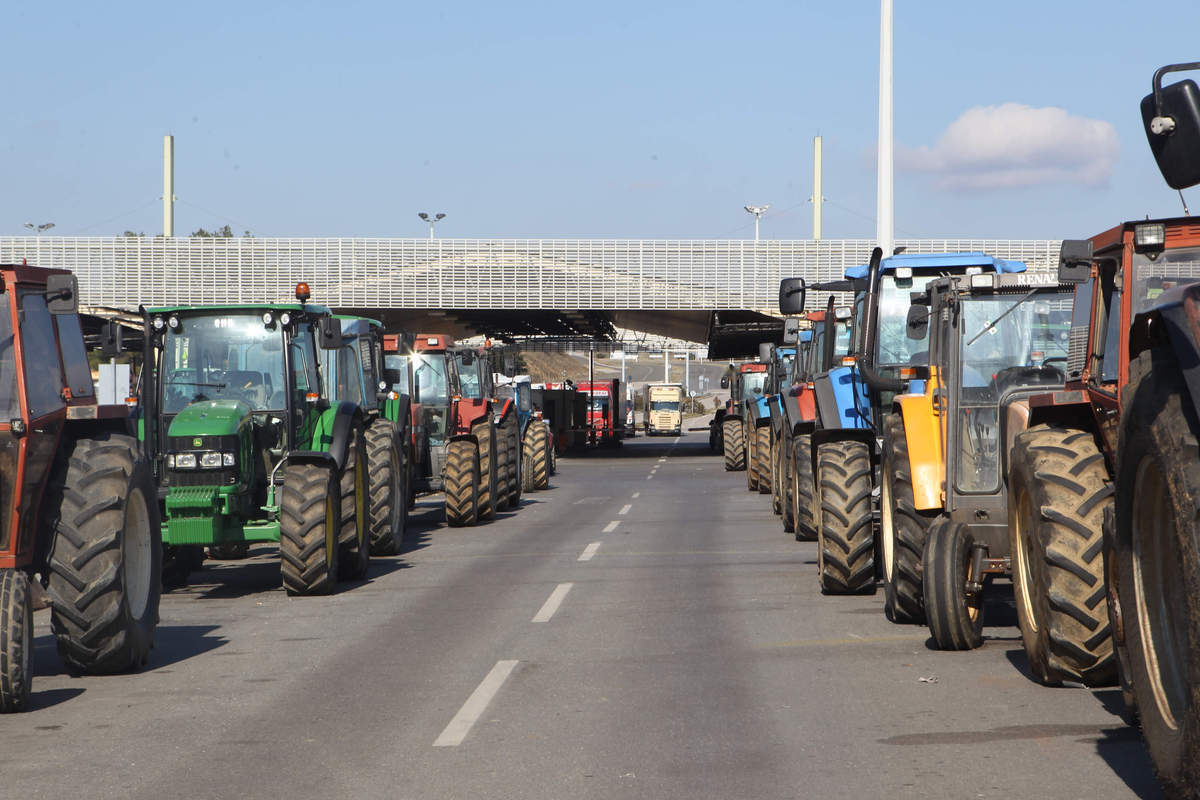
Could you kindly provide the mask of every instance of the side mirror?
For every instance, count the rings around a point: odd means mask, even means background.
[[[460,361],[463,366],[470,366],[474,364],[475,358],[474,352],[468,349],[466,350],[460,351]]]
[[[730,381],[728,376],[723,376],[720,381],[720,388],[724,389],[728,389],[730,385]]]
[[[110,321],[101,326],[100,337],[101,352],[104,356],[110,358],[115,356],[123,351],[123,327],[114,321]]]
[[[78,309],[78,282],[76,276],[72,274],[66,275],[52,275],[47,278],[47,289],[45,293],[48,309],[51,314],[58,315],[76,313]]]
[[[834,319],[837,321],[847,321],[851,319],[853,310],[850,306],[839,306],[834,309]]]
[[[1189,79],[1165,87],[1161,86],[1162,76],[1167,72],[1200,68],[1200,63],[1168,65],[1156,71],[1153,81],[1154,92],[1141,100],[1141,115],[1150,147],[1164,180],[1172,189],[1181,190],[1200,183],[1200,90],[1195,82]]]
[[[800,327],[801,320],[795,317],[784,319],[783,344],[788,345],[797,343],[799,339]]]
[[[797,314],[804,310],[805,302],[805,278],[795,277],[783,279],[780,283],[779,294],[779,306],[781,313],[786,315]]]
[[[764,342],[759,344],[759,361],[763,363],[769,363],[772,358],[774,345],[769,342]]]
[[[1090,240],[1064,240],[1061,247],[1058,271],[1058,283],[1063,284],[1078,284],[1086,282],[1090,276],[1093,254],[1093,247]]]
[[[331,317],[323,317],[319,319],[318,330],[319,345],[324,349],[331,350],[340,347],[343,341],[341,320]]]
[[[924,340],[927,334],[930,310],[920,305],[911,305],[908,311],[906,322],[906,332],[907,338],[914,340]]]
[[[400,370],[392,368],[385,368],[383,372],[383,378],[380,384],[382,389],[386,391],[388,387],[396,386],[402,382],[402,375]]]

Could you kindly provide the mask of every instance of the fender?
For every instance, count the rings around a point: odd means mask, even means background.
[[[770,414],[769,420],[774,436],[778,437],[782,435],[784,427],[782,400],[782,396],[778,395],[771,397],[768,403]]]
[[[817,376],[814,381],[816,416],[823,428],[871,429],[869,408],[863,406],[857,386],[862,382],[855,379],[851,367],[838,367],[825,374]]]
[[[942,440],[939,416],[935,408],[934,391],[939,382],[932,378],[926,382],[926,392],[919,394],[898,394],[893,401],[903,419],[914,499],[914,507],[918,510],[938,510],[944,507],[945,460],[942,451]]]
[[[1200,284],[1191,284],[1167,290],[1160,295],[1153,307],[1134,316],[1129,335],[1129,361],[1147,349],[1154,347],[1169,346],[1187,386],[1193,410],[1200,415],[1200,322]]]
[[[344,468],[348,449],[353,433],[353,427],[363,422],[363,415],[362,410],[357,404],[347,401],[338,404],[337,409],[332,409],[334,417],[328,451],[334,459],[339,471]]]

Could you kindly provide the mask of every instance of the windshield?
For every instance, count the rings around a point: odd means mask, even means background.
[[[928,347],[927,338],[916,340],[908,338],[906,330],[907,316],[911,303],[910,293],[924,290],[927,283],[939,276],[931,274],[916,275],[908,279],[899,279],[890,273],[881,276],[878,308],[877,345],[878,349],[877,366],[923,364],[928,362]]]
[[[766,372],[751,372],[742,374],[742,400],[755,400],[762,395],[763,388],[765,384],[767,376]]]
[[[386,377],[397,379],[389,385],[391,389],[401,395],[411,395],[411,386],[409,385],[408,356],[397,354],[386,354],[384,360],[384,369],[395,372]]]
[[[282,326],[266,327],[258,311],[248,311],[184,316],[180,328],[168,332],[164,345],[162,376],[163,412],[169,414],[178,412],[194,401],[235,399],[245,403],[254,411],[283,410],[286,405]]]
[[[418,386],[419,394],[418,403],[432,405],[448,405],[449,397],[446,370],[446,356],[442,353],[418,353],[413,356],[414,370],[414,379]]]
[[[656,400],[651,402],[651,410],[654,411],[674,412],[679,411],[679,401],[668,401]]]
[[[8,297],[3,297],[0,302],[4,304],[0,316],[0,413],[4,414],[0,419],[6,422],[21,416],[20,407],[18,400],[18,391],[12,320],[8,305]]]
[[[464,364],[463,355],[459,354],[456,358],[459,374],[461,396],[471,399],[482,399],[482,390],[478,368],[480,360],[477,356],[473,357],[470,364]]]
[[[596,412],[602,412],[606,411],[609,405],[609,398],[606,396],[593,395],[591,405],[591,411]]]
[[[1200,247],[1169,249],[1159,253],[1152,261],[1149,254],[1135,253],[1133,258],[1134,272],[1132,309],[1134,314],[1147,310],[1163,292],[1175,286],[1196,282],[1200,279]]]

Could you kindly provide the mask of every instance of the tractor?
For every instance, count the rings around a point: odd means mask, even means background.
[[[365,442],[369,485],[369,536],[371,555],[394,555],[402,549],[407,528],[409,488],[409,455],[411,439],[410,395],[398,391],[385,378],[382,325],[375,320],[339,316],[342,326],[343,342],[338,348],[321,351],[323,372],[331,403],[350,401],[363,408],[366,418]]]
[[[772,346],[768,366],[768,379],[766,387],[768,441],[769,489],[772,499],[772,512],[785,518],[791,514],[790,502],[785,502],[788,492],[783,480],[785,474],[781,465],[783,447],[791,443],[784,441],[782,427],[783,397],[791,388],[790,378],[797,353],[797,348],[794,341],[785,345]],[[785,504],[788,510],[784,514]]]
[[[163,540],[181,572],[201,548],[279,542],[282,582],[289,594],[310,595],[333,592],[339,580],[364,577],[369,563],[368,514],[369,481],[365,440],[368,418],[365,407],[352,400],[330,401],[317,346],[332,350],[342,345],[341,324],[326,307],[309,304],[309,286],[299,283],[295,303],[140,309],[145,323],[140,405],[143,447],[154,472],[163,519]]]
[[[1025,270],[1024,263],[1003,261],[982,253],[900,254],[885,259],[876,247],[868,265],[847,268],[845,276],[857,290],[853,315],[850,354],[827,372],[814,377],[818,424],[811,435],[814,525],[817,532],[819,583],[826,594],[872,593],[876,590],[878,538],[877,531],[881,417],[895,393],[905,391],[917,365],[925,363],[927,346],[906,336],[905,325],[911,291],[921,291],[929,281],[941,276]],[[784,314],[800,311],[792,295],[785,296],[790,278],[781,282],[780,307]]]
[[[493,518],[496,512],[518,508],[521,491],[520,470],[521,441],[517,411],[513,398],[498,398],[493,377],[499,370],[502,354],[499,348],[458,346],[452,350],[459,378],[461,397],[459,403],[486,410],[492,429],[490,444],[483,445],[484,434],[481,427],[474,433],[480,441],[481,480],[480,485],[480,512],[486,518]]]
[[[885,614],[894,622],[927,622],[936,648],[945,650],[971,649],[981,645],[985,587],[997,576],[1010,577],[1015,553],[1008,534],[1010,446],[1027,425],[1030,397],[1064,386],[1067,338],[1062,322],[1070,311],[1071,289],[1045,277],[1023,272],[977,273],[934,280],[913,295],[905,330],[913,341],[928,342],[928,363],[919,365],[909,392],[896,395],[884,422],[881,472],[881,542],[885,572]]]
[[[154,642],[161,591],[162,549],[159,512],[151,470],[135,437],[129,434],[129,407],[98,404],[79,315],[77,280],[67,271],[21,265],[0,265],[0,384],[5,390],[6,413],[0,420],[2,493],[0,540],[0,713],[30,710],[34,639],[33,629],[34,583],[39,576],[51,609],[51,627],[61,658],[73,669],[93,673],[116,673],[143,665]],[[116,349],[116,328],[106,327],[107,337]]]
[[[735,367],[731,365],[729,374],[721,378],[721,388],[730,388],[730,398],[726,403],[721,422],[725,471],[736,471],[745,469],[749,472],[752,468],[750,444],[747,440],[746,408],[760,396],[767,377],[767,364],[749,361]]]
[[[531,491],[548,488],[553,446],[553,441],[549,426],[543,418],[542,412],[533,406],[532,385],[528,375],[519,375],[511,378],[497,377],[497,390],[499,395],[513,401],[519,426],[519,437],[521,442],[520,469],[521,491]]]

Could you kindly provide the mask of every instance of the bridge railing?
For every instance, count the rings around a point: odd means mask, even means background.
[[[846,267],[867,262],[873,243],[868,240],[571,240],[302,238],[0,237],[0,262],[72,268],[79,276],[84,304],[134,309],[137,305],[240,303],[287,300],[299,279],[311,284],[314,301],[342,308],[519,308],[687,310],[732,309],[775,310],[779,279],[799,275],[816,282],[840,278]],[[1057,264],[1059,240],[923,239],[897,241],[910,252],[984,251],[1001,258],[1027,261],[1031,269],[1051,272]]]

